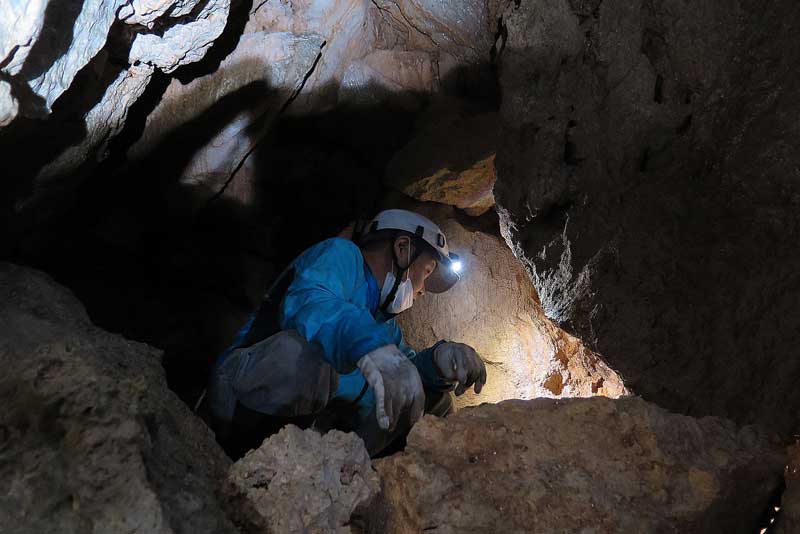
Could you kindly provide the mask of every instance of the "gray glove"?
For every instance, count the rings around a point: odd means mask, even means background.
[[[438,346],[434,352],[433,359],[442,379],[458,384],[455,393],[458,397],[474,384],[474,390],[476,394],[480,393],[487,380],[487,374],[484,362],[473,348],[465,344],[460,343],[446,342]]]
[[[394,345],[388,345],[378,348],[364,355],[356,364],[368,383],[374,389],[376,400],[376,415],[379,426],[386,431],[394,429],[402,413],[408,410],[410,421],[412,425],[422,417],[425,401],[425,397],[421,379],[416,368],[402,352]]]

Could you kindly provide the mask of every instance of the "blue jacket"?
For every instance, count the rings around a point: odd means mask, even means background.
[[[432,359],[433,347],[418,353],[404,343],[401,330],[393,318],[386,320],[378,310],[380,295],[378,283],[368,267],[358,247],[351,241],[340,238],[331,238],[312,246],[295,259],[289,268],[294,270],[294,277],[283,298],[277,323],[282,330],[296,329],[305,339],[321,346],[326,361],[340,374],[340,384],[335,397],[353,399],[359,397],[365,382],[355,363],[365,354],[379,347],[389,344],[396,344],[418,368],[424,387],[438,391],[448,391],[453,387],[438,376]],[[238,334],[237,340],[222,358],[246,338],[255,318],[255,313]]]

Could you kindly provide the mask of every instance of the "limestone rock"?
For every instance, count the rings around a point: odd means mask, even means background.
[[[311,69],[323,43],[322,36],[313,34],[299,36],[285,32],[260,32],[244,34],[235,49],[220,65],[216,71],[185,84],[176,79],[171,82],[156,109],[149,115],[143,136],[127,153],[132,160],[140,160],[160,153],[165,158],[176,157],[171,140],[179,138],[190,151],[180,170],[179,189],[184,202],[202,204],[226,183],[244,157],[251,149]],[[174,180],[176,176],[165,176],[165,180]],[[182,206],[176,204],[176,211],[182,211]],[[171,166],[168,172],[176,172]]]
[[[154,66],[167,73],[172,72],[180,66],[200,60],[225,28],[230,8],[230,0],[209,0],[200,11],[195,19],[185,24],[177,24],[169,28],[161,35],[150,33],[137,35],[131,46],[129,61],[132,65],[141,62]]]
[[[378,475],[372,468],[368,454],[362,440],[354,434],[335,431],[322,435],[310,429],[304,431],[290,424],[233,465],[222,490],[231,517],[245,532],[285,534],[298,533],[351,533],[349,524],[355,511],[363,512],[379,491]]]
[[[103,0],[83,0],[79,15],[72,21],[65,14],[53,21],[52,31],[40,36],[40,39],[47,39],[40,46],[53,48],[50,53],[56,52],[55,48],[60,45],[54,36],[57,31],[72,32],[72,38],[65,53],[57,58],[42,74],[30,82],[31,89],[44,100],[47,110],[69,88],[79,71],[83,68],[95,57],[105,44],[111,25],[115,21],[117,12],[126,0],[107,1]],[[68,10],[67,6],[58,9]],[[43,59],[37,56],[36,61]],[[73,22],[71,27],[66,26]]]
[[[45,166],[39,174],[38,179],[45,180],[63,173],[74,171],[86,161],[88,154],[95,152],[97,160],[104,160],[107,143],[123,128],[129,110],[145,90],[155,69],[147,64],[140,64],[123,71],[108,88],[100,102],[86,115],[85,122],[88,135],[78,144],[67,149],[57,159]]]
[[[423,349],[442,339],[466,343],[474,347],[487,363],[488,381],[482,393],[476,396],[471,390],[455,400],[458,407],[512,399],[529,399],[539,397],[570,397],[600,395],[615,397],[627,393],[622,380],[595,354],[582,343],[556,326],[544,316],[532,284],[524,268],[500,238],[478,231],[469,231],[454,219],[443,218],[435,211],[426,213],[437,221],[447,237],[452,251],[458,254],[464,266],[461,281],[447,292],[439,295],[427,294],[416,302],[412,308],[398,317],[406,341],[418,349]],[[424,207],[414,207],[418,211],[425,211]]]
[[[0,18],[3,22],[0,26],[0,62],[3,66],[2,70],[10,74],[17,74],[22,67],[42,29],[47,0],[10,0],[0,5]]]
[[[597,339],[596,348],[635,393],[680,413],[721,415],[743,422],[765,422],[786,433],[798,428],[800,390],[790,378],[800,374],[800,360],[794,356],[800,337],[800,316],[795,310],[800,289],[800,228],[798,158],[800,153],[799,48],[793,27],[800,23],[800,13],[791,0],[763,4],[717,0],[691,5],[681,2],[548,0],[543,2],[510,2],[502,20],[508,35],[499,40],[502,136],[496,160],[498,178],[494,191],[516,253],[527,262],[547,315],[582,339]]]
[[[0,265],[0,385],[3,409],[0,413],[0,475],[6,487],[0,499],[0,523],[5,531],[21,534],[106,532],[203,533],[236,532],[215,499],[215,488],[230,464],[205,425],[167,388],[157,350],[98,329],[91,324],[81,303],[69,292],[38,271],[5,263]]]
[[[411,432],[405,453],[374,462],[382,478],[383,502],[374,508],[369,531],[391,534],[425,532],[460,533],[531,532],[554,533],[592,532],[596,534],[686,532],[699,534],[757,532],[758,519],[778,485],[784,460],[781,450],[750,426],[739,430],[732,422],[717,418],[698,419],[672,414],[636,398],[617,399],[596,398],[588,399],[513,401],[471,408],[442,420],[427,415]]]
[[[11,92],[11,87],[7,82],[0,80],[0,128],[9,124],[16,116],[19,108],[18,103]]]
[[[452,205],[464,210],[470,215],[477,216],[487,212],[494,204],[493,188],[496,178],[494,162],[499,132],[496,114],[490,113],[473,116],[457,112],[441,115],[433,113],[410,143],[395,155],[386,172],[386,183],[412,197],[424,201],[432,201]]]

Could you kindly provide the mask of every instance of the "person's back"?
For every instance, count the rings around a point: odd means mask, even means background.
[[[326,422],[355,431],[364,439],[371,454],[376,454],[396,437],[407,432],[424,411],[444,416],[451,407],[449,392],[459,382],[459,393],[474,383],[478,393],[486,379],[485,367],[476,352],[464,344],[441,342],[418,354],[405,344],[393,316],[411,306],[427,290],[443,292],[458,281],[458,274],[449,269],[453,260],[444,237],[436,225],[415,213],[389,209],[376,217],[359,245],[342,238],[330,238],[308,249],[295,260],[269,292],[262,305],[237,336],[233,346],[220,357],[212,379],[210,404],[217,432],[223,434],[239,420],[258,421],[254,414],[262,414],[281,423],[304,417]],[[273,430],[266,421],[260,421],[266,430]]]

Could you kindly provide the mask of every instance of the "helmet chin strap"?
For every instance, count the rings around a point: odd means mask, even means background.
[[[391,290],[382,304],[381,304],[380,309],[384,314],[394,316],[398,314],[388,314],[386,311],[390,303],[393,302],[400,284],[405,274],[420,255],[421,253],[421,247],[415,247],[415,252],[410,258],[408,265],[400,271],[399,276],[396,276]],[[392,268],[396,265],[400,270],[400,265],[393,245],[392,248],[392,259],[393,263]]]

